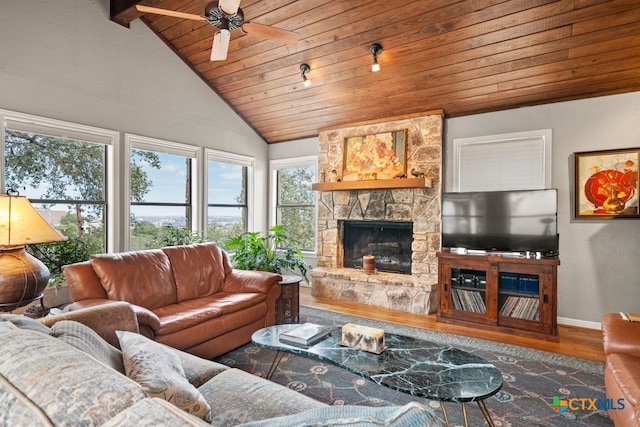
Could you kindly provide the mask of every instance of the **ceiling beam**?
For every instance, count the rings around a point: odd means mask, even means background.
[[[125,27],[129,28],[130,22],[140,17],[142,13],[136,10],[135,6],[142,2],[139,0],[110,0],[110,19],[115,22]]]

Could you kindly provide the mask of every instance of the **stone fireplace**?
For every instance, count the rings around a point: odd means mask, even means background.
[[[320,150],[318,158],[319,175],[338,180],[342,167],[344,138],[407,129],[406,157],[408,177],[413,170],[431,178],[431,186],[420,188],[395,188],[391,185],[385,185],[380,188],[318,192],[318,265],[311,271],[313,295],[337,300],[350,301],[415,313],[433,313],[437,307],[437,262],[436,253],[440,247],[440,189],[442,138],[442,114],[433,114],[319,132]],[[396,240],[388,236],[358,236],[360,231],[373,227],[369,232],[376,234],[375,228],[407,228],[408,242],[404,244],[400,233]],[[367,274],[362,268],[362,255],[374,251],[377,263],[375,274]],[[344,245],[345,232],[348,239],[355,240],[358,248],[353,249],[350,242]],[[396,271],[388,272],[390,264],[403,264]],[[408,261],[402,258],[410,253]]]

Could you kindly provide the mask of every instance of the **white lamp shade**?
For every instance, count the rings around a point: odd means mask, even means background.
[[[51,226],[35,209],[31,204],[26,197],[6,194],[0,196],[0,247],[12,247],[65,240],[67,238]]]

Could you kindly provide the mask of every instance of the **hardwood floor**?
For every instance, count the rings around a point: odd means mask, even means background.
[[[602,343],[602,336],[600,331],[591,329],[563,325],[559,325],[560,342],[553,342],[532,338],[468,327],[448,324],[436,321],[435,314],[427,315],[407,313],[394,310],[368,306],[362,304],[312,297],[310,288],[300,286],[300,305],[315,308],[392,323],[442,332],[484,339],[501,343],[506,343],[601,362],[605,361]]]

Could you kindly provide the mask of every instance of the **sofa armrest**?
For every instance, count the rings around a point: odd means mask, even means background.
[[[605,355],[613,353],[621,353],[640,358],[640,326],[640,322],[627,321],[623,319],[619,313],[609,313],[604,316],[602,321],[603,343]]]
[[[282,281],[282,277],[278,274],[268,272],[249,270],[243,270],[233,269],[230,274],[226,275],[223,289],[225,292],[236,293],[244,293],[248,292],[269,294],[274,287],[279,287],[279,283]]]
[[[119,342],[115,332],[117,330],[123,330],[137,333],[139,330],[137,318],[129,303],[123,302],[111,301],[108,303],[91,306],[73,311],[66,311],[59,314],[38,319],[39,322],[49,327],[61,320],[71,320],[79,322],[87,326],[93,330],[104,339],[112,345],[119,349]]]
[[[125,302],[121,302],[121,303],[128,305],[135,315],[137,319],[138,327],[138,332],[147,337],[155,340],[155,333],[160,327],[160,320],[158,316],[150,310],[143,307]],[[111,304],[117,301],[106,299],[97,298],[95,299],[89,299],[73,302],[64,309],[70,311],[75,311],[81,309]]]

